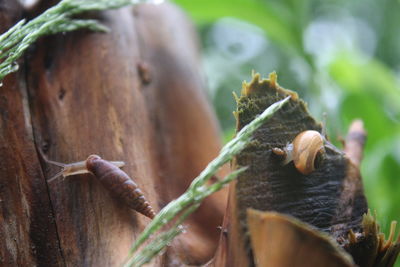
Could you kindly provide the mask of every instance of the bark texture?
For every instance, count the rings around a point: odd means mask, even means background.
[[[34,144],[51,160],[67,163],[85,160],[89,154],[97,154],[108,160],[124,160],[127,164],[124,169],[137,183],[156,212],[183,192],[191,181],[219,151],[220,145],[216,121],[205,96],[203,78],[200,74],[198,49],[193,28],[181,11],[169,4],[145,5],[87,15],[96,18],[112,30],[107,34],[82,31],[43,38],[34,46],[21,64],[21,70],[5,79],[0,98],[0,174],[0,195],[2,208],[0,212],[1,257],[0,262],[6,265],[87,266],[115,266],[121,264],[136,236],[144,229],[150,219],[130,209],[117,200],[91,175],[79,175],[57,180],[49,184],[45,181],[58,170],[41,160]],[[223,192],[210,198],[188,221],[188,233],[177,240],[174,249],[152,261],[153,266],[189,263],[202,263],[208,260],[214,252],[225,203]],[[12,1],[2,1],[0,13],[1,26],[3,31],[22,17],[22,9]],[[52,1],[42,1],[35,9],[34,14],[49,6]],[[28,17],[33,14],[26,11]]]
[[[291,95],[291,100],[254,134],[254,141],[237,155],[233,164],[235,168],[250,166],[245,172],[239,175],[237,183],[231,185],[228,212],[224,225],[228,233],[220,242],[225,245],[218,251],[216,259],[216,266],[250,266],[254,265],[247,223],[247,208],[263,211],[273,211],[293,216],[321,231],[329,234],[338,241],[347,234],[350,229],[357,231],[361,228],[362,215],[367,212],[367,205],[358,168],[349,159],[344,153],[325,140],[325,152],[318,168],[309,174],[305,175],[298,171],[292,161],[287,164],[278,156],[271,151],[275,148],[282,149],[294,140],[297,135],[306,130],[313,130],[321,132],[321,124],[316,122],[308,112],[306,105],[294,92],[281,88],[276,82],[276,74],[272,74],[269,80],[261,80],[259,74],[255,74],[251,83],[244,83],[241,97],[237,99],[238,108],[236,114],[238,131],[274,102]],[[220,257],[220,252],[226,256]]]
[[[0,266],[7,266],[53,266],[62,265],[63,259],[60,251],[55,222],[46,184],[35,149],[28,103],[27,90],[23,68],[19,72],[6,77],[0,90],[0,217]],[[0,31],[3,32],[22,18],[22,8],[18,5],[18,1],[0,1]]]

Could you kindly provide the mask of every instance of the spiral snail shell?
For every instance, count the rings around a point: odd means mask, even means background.
[[[285,165],[292,161],[293,161],[296,168],[301,174],[307,175],[311,173],[316,170],[319,166],[323,155],[325,151],[324,145],[325,139],[320,133],[314,130],[308,130],[300,133],[294,138],[293,142],[287,145],[284,149],[277,148],[273,148],[272,152],[277,155],[284,158],[283,164]]]

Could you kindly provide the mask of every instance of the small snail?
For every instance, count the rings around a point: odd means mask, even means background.
[[[312,130],[308,130],[302,132],[295,137],[292,143],[286,145],[283,149],[277,148],[273,148],[272,151],[275,154],[283,158],[283,165],[287,164],[291,161],[293,161],[296,168],[299,172],[305,175],[309,174],[319,167],[323,156],[325,152],[324,144],[326,140],[319,132]]]
[[[121,161],[107,161],[96,155],[91,155],[84,161],[67,164],[65,164],[49,160],[42,154],[42,156],[46,162],[53,164],[62,168],[62,170],[47,181],[51,182],[61,175],[64,177],[80,174],[89,173],[93,174],[112,195],[119,199],[131,208],[144,215],[152,219],[155,215],[154,211],[135,182],[123,171],[119,168],[124,166],[126,164]]]

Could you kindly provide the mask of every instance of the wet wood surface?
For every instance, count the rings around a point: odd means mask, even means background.
[[[20,71],[5,78],[0,89],[0,212],[0,266],[52,266],[63,265],[63,259],[59,249],[56,227],[45,180],[38,160],[34,144],[27,94],[27,86],[25,82],[24,69],[20,66]],[[0,31],[3,32],[22,18],[22,8],[17,1],[1,1],[0,6]]]
[[[111,30],[108,34],[96,33],[85,30],[43,38],[31,49],[18,73],[7,77],[1,90],[1,177],[0,197],[3,204],[0,233],[6,240],[3,244],[1,261],[14,265],[116,266],[123,262],[133,241],[151,220],[130,209],[117,200],[91,175],[78,175],[56,180],[50,184],[45,181],[59,169],[42,160],[35,145],[50,159],[58,162],[69,163],[84,160],[91,154],[97,154],[108,160],[121,160],[126,162],[124,169],[137,183],[156,212],[184,191],[191,181],[219,151],[220,145],[218,128],[205,94],[194,30],[182,12],[170,4],[146,5],[92,14]],[[208,199],[201,209],[190,218],[187,224],[188,233],[177,240],[174,249],[152,261],[153,266],[184,262],[203,263],[210,259],[214,252],[224,209],[225,192]],[[8,26],[17,21],[9,19]]]

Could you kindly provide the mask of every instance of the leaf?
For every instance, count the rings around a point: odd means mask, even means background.
[[[231,1],[227,0],[217,0],[219,1],[209,0],[196,1],[188,0],[175,0],[174,2],[182,6],[193,18],[198,23],[210,23],[222,17],[227,16],[238,18],[254,24],[265,30],[270,38],[278,42],[283,45],[288,49],[293,50],[302,51],[302,35],[295,29],[296,21],[289,10],[282,5],[274,5],[270,2],[257,0],[235,0]]]

